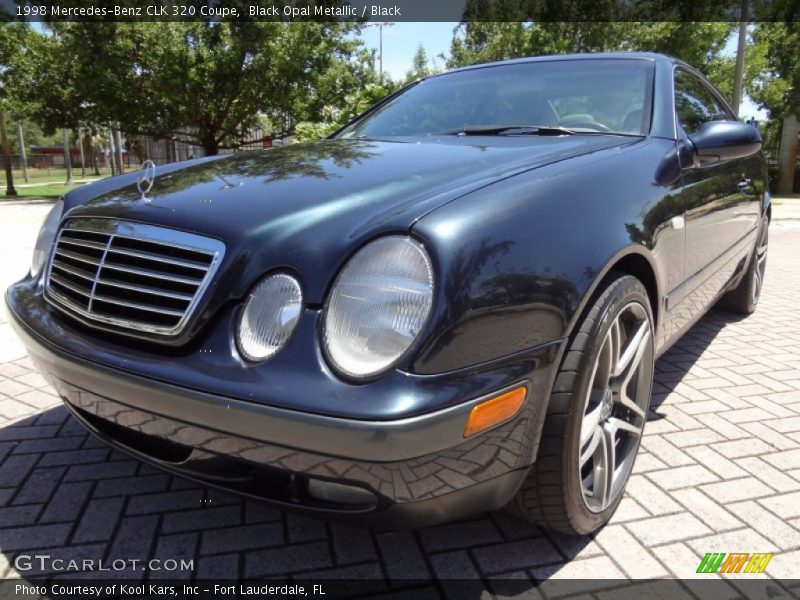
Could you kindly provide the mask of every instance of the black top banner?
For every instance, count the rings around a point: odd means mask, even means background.
[[[800,4],[795,0],[366,0],[206,0],[0,0],[0,20],[133,22],[202,21],[244,22],[251,21],[301,22],[305,21],[402,22],[457,21],[464,22],[596,22],[627,21],[697,22],[704,21],[793,22],[799,19]]]

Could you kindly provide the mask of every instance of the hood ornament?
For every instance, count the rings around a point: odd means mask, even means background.
[[[137,188],[144,202],[149,203],[151,199],[147,198],[147,194],[151,189],[154,183],[156,172],[156,167],[154,162],[148,159],[142,163],[142,165],[137,175]]]

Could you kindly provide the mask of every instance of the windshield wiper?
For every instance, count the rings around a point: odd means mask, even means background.
[[[432,135],[455,135],[459,136],[502,135],[536,135],[545,136],[568,135],[576,135],[576,131],[564,127],[556,126],[518,125],[488,126],[471,125],[457,129],[440,132]]]

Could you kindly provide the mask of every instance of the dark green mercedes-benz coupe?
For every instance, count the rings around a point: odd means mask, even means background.
[[[530,58],[465,68],[424,79],[385,99],[324,141],[142,169],[75,189],[54,206],[39,234],[30,274],[6,292],[11,320],[37,364],[78,420],[108,444],[169,471],[297,511],[384,527],[414,526],[501,507],[560,532],[585,534],[607,523],[623,496],[648,416],[656,358],[718,301],[743,314],[755,310],[763,281],[771,210],[759,131],[738,119],[722,96],[693,68],[666,55],[621,53]]]

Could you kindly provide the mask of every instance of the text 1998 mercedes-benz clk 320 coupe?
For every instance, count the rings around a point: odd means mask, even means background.
[[[324,141],[169,165],[96,182],[68,193],[50,212],[39,235],[29,276],[9,288],[6,298],[16,330],[75,418],[109,444],[169,471],[307,513],[383,527],[414,526],[507,506],[517,515],[565,533],[588,533],[603,525],[618,506],[631,471],[647,418],[656,359],[716,301],[744,314],[755,310],[764,276],[770,208],[759,132],[736,118],[726,101],[694,69],[672,58],[651,54],[602,54],[533,58],[469,67],[422,80],[389,97]]]

